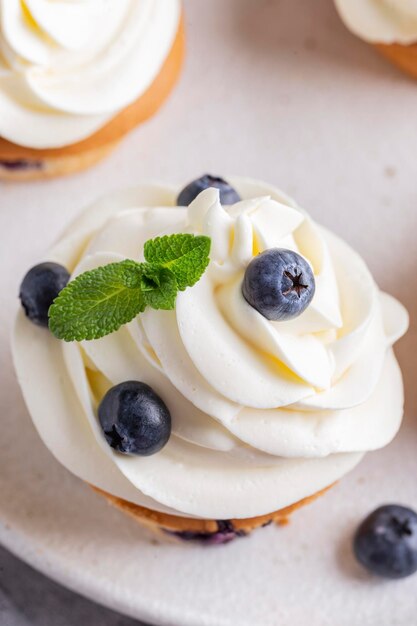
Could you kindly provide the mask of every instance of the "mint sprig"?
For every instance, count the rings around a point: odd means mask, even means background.
[[[140,275],[138,271],[139,263],[129,260],[113,263],[81,274],[64,288],[49,309],[49,328],[56,337],[68,341],[88,339],[97,339],[113,332],[123,325],[129,322],[139,313],[145,309],[145,299],[140,287]]]
[[[145,263],[142,270],[141,287],[146,305],[156,309],[172,310],[175,306],[176,297],[179,289],[175,274],[168,268]]]
[[[198,281],[208,265],[211,240],[207,237],[203,236],[191,236],[187,234],[180,234],[173,236],[163,236],[146,242],[144,246],[144,255],[147,262],[154,264],[159,264],[171,270],[175,275],[177,281],[178,289],[183,290],[188,287],[193,286]]]
[[[130,260],[113,263],[85,272],[74,279],[62,290],[49,309],[49,328],[56,337],[65,341],[76,341],[97,339],[113,332],[132,320],[148,306],[155,309],[172,310],[175,306],[177,293],[195,284],[201,277],[208,266],[211,241],[208,237],[188,234],[176,234],[156,238],[145,243],[144,252],[146,262],[140,263]]]

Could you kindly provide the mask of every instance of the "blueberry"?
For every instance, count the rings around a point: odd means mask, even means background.
[[[217,523],[218,529],[212,532],[180,531],[173,531],[164,529],[166,533],[174,536],[184,541],[193,542],[199,542],[208,545],[219,545],[228,543],[238,537],[243,537],[247,534],[244,531],[235,529],[232,522],[229,520],[218,520]]]
[[[395,579],[406,577],[417,571],[417,514],[412,509],[397,505],[385,505],[377,509],[366,518],[359,527],[355,535],[353,545],[355,556],[362,565],[373,573],[383,577]]]
[[[165,530],[166,534],[172,535],[183,541],[190,542],[198,542],[207,545],[220,545],[228,543],[240,535],[233,532],[224,532],[202,533],[190,531],[173,531]]]
[[[43,165],[43,161],[20,159],[14,160],[0,160],[0,167],[1,167],[7,170],[15,170],[42,169]]]
[[[241,199],[237,191],[222,178],[206,174],[190,183],[182,189],[178,196],[177,201],[177,206],[188,206],[199,194],[199,193],[208,188],[213,187],[220,190],[220,202],[224,205],[230,205],[240,201]]]
[[[171,418],[170,413],[164,402],[147,384],[136,381],[126,381],[113,387],[106,393],[99,406],[98,411],[99,420],[108,444],[118,452],[133,455],[148,456],[154,454],[162,449],[168,441],[171,433]]]
[[[315,282],[312,269],[305,259],[295,252],[290,250],[274,248],[264,251],[253,259],[248,266],[245,273],[242,288],[243,295],[249,304],[269,320],[280,321],[290,320],[298,316],[308,307],[315,293]]]
[[[57,263],[51,262],[45,262],[31,268],[25,276],[21,284],[20,289],[19,296],[27,317],[35,324],[46,327],[48,326],[48,310],[52,303],[59,293],[68,283],[70,275],[66,268]]]

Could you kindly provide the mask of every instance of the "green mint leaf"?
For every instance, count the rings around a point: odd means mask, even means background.
[[[126,260],[118,263],[114,263],[83,273],[72,281],[62,290],[49,309],[49,327],[52,333],[58,338],[67,341],[76,341],[97,339],[118,330],[121,326],[131,321],[136,315],[144,310],[145,302],[141,287],[142,265],[130,260]]]
[[[157,309],[174,310],[178,291],[193,285],[200,279],[208,265],[211,242],[209,237],[186,234],[175,234],[156,238],[145,243],[144,253],[146,262],[140,263],[130,260],[109,264],[81,274],[67,285],[54,301],[49,310],[49,328],[56,337],[68,341],[77,341],[97,339],[118,330],[121,326],[129,322],[148,306]]]
[[[141,287],[144,299],[146,305],[156,309],[171,310],[175,308],[175,303],[178,290],[178,286],[176,278],[174,274],[170,269],[152,264],[144,263],[142,266],[141,283]]]
[[[141,270],[140,285],[143,293],[149,292],[158,289],[161,285],[161,271],[162,267],[148,263],[142,263],[141,266]]]
[[[178,290],[183,290],[194,285],[201,277],[208,265],[211,242],[210,238],[205,236],[197,236],[190,234],[175,234],[156,238],[145,243],[144,250],[145,260],[154,265],[160,265],[170,270],[176,278]]]

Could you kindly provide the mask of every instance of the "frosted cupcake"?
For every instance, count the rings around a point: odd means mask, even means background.
[[[356,466],[366,451],[381,448],[391,441],[400,426],[403,410],[402,376],[391,346],[407,330],[408,318],[404,307],[377,287],[364,262],[345,242],[321,227],[280,190],[253,180],[232,178],[227,182],[206,175],[182,190],[153,184],[109,196],[84,212],[46,256],[49,261],[30,270],[21,286],[22,307],[17,318],[13,344],[15,368],[30,413],[43,442],[64,466],[136,520],[173,536],[222,543],[273,521],[285,522],[290,512],[316,497]]]
[[[128,131],[151,116],[165,100],[177,79],[183,57],[183,34],[180,0],[88,0],[80,2],[33,0],[22,0],[18,2],[3,2],[0,12],[0,179],[29,180],[70,173],[93,164],[107,154]]]
[[[341,17],[345,24],[353,33],[367,42],[373,44],[379,52],[405,72],[417,79],[417,5],[414,1],[394,0],[335,0],[336,6]]]

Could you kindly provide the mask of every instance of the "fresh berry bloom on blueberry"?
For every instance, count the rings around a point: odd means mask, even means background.
[[[355,556],[362,565],[371,572],[385,578],[396,579],[406,577],[417,571],[417,514],[412,509],[397,505],[385,505],[377,509],[366,518],[359,527],[355,535],[353,545]]]
[[[224,205],[230,205],[239,202],[241,199],[237,191],[222,178],[210,175],[207,174],[189,183],[179,194],[177,200],[177,206],[187,206],[204,190],[208,188],[213,187],[220,191],[220,202]]]
[[[286,321],[297,317],[302,314],[311,302],[315,292],[315,279],[309,263],[297,253],[286,249],[273,248],[265,251],[254,258],[246,269],[242,286],[242,291],[247,302],[267,319],[275,321]]]
[[[161,398],[147,384],[137,381],[126,381],[111,388],[102,399],[98,409],[98,417],[106,439],[108,443],[112,448],[121,453],[131,455],[149,456],[161,450],[168,441],[171,433],[171,419],[170,412]]]
[[[41,326],[48,327],[48,311],[51,305],[60,292],[68,283],[70,275],[66,268],[57,263],[51,262],[45,262],[31,268],[23,279],[20,288],[19,296],[27,317],[34,323]]]

